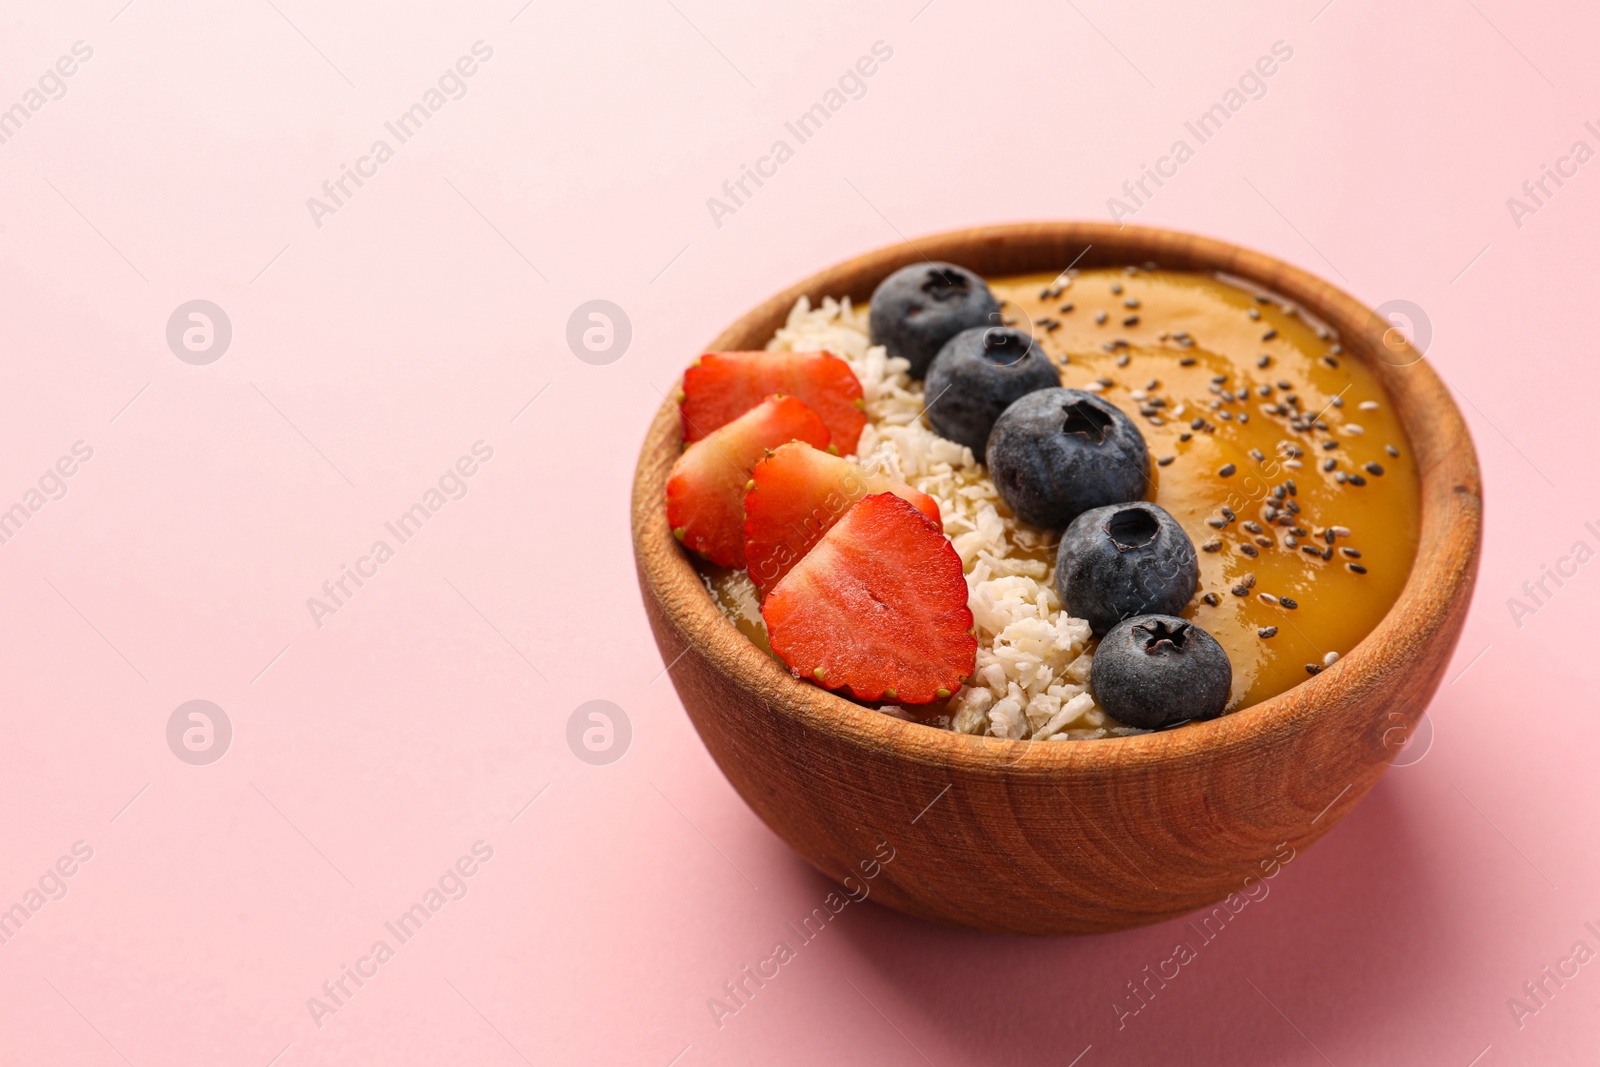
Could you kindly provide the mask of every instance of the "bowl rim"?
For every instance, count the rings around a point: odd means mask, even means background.
[[[1409,344],[1386,346],[1406,359],[1402,365],[1376,356],[1390,324],[1353,297],[1301,268],[1228,242],[1171,229],[1070,221],[975,226],[909,239],[841,261],[790,286],[743,314],[719,334],[704,351],[757,347],[742,343],[754,329],[770,337],[800,297],[849,296],[856,300],[895,268],[922,260],[961,261],[962,249],[1003,255],[1006,244],[1086,245],[1079,267],[1123,265],[1155,259],[1165,268],[1226,272],[1288,299],[1335,327],[1346,358],[1359,358],[1374,372],[1399,416],[1416,464],[1421,506],[1417,553],[1399,597],[1368,634],[1332,666],[1275,696],[1213,720],[1141,735],[1063,742],[1013,740],[961,733],[893,717],[796,678],[742,634],[715,604],[695,567],[670,532],[665,509],[665,474],[681,445],[681,423],[674,388],[657,411],[641,449],[633,491],[632,515],[636,562],[646,596],[654,596],[684,648],[661,650],[665,658],[696,647],[712,669],[765,707],[837,742],[885,751],[900,759],[993,775],[1054,775],[1064,771],[1100,775],[1293,741],[1343,689],[1366,689],[1375,677],[1420,667],[1436,631],[1448,628],[1449,606],[1471,593],[1481,541],[1481,484],[1476,455],[1464,418],[1437,374]],[[1466,535],[1471,539],[1466,566],[1425,549],[1431,541]],[[1060,269],[1047,264],[979,273],[985,277]]]

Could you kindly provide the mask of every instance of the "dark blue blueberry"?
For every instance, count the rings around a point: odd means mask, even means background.
[[[1039,527],[1062,528],[1089,509],[1141,499],[1147,485],[1148,451],[1140,430],[1122,411],[1092,393],[1066,388],[1050,388],[1029,393],[1009,406],[995,423],[988,442],[986,460],[1000,495],[1021,520]]]
[[[1026,333],[1006,327],[977,327],[960,332],[941,349],[927,372],[927,414],[932,428],[940,435],[970,448],[981,458],[993,424],[1012,402],[1033,391],[1060,386],[1060,373],[1042,349]]]
[[[1209,633],[1185,619],[1166,615],[1145,615],[1124,620],[1102,638],[1093,658],[1089,680],[1096,700],[1107,713],[1122,723],[1144,729],[1160,729],[1189,721],[1215,718],[1225,710],[1231,690],[1232,670],[1227,654]]]
[[[1096,634],[1105,634],[1124,618],[1146,615],[1176,615],[1190,602],[1198,583],[1199,569],[1195,549],[1189,536],[1168,512],[1153,503],[1141,501],[1092,509],[1078,516],[1065,530],[1059,543],[1055,586],[1067,614],[1088,621]]]
[[[921,379],[939,350],[955,335],[971,327],[1000,324],[1000,305],[982,278],[964,268],[943,262],[923,262],[895,271],[878,286],[871,299],[869,320],[872,343],[886,346],[889,354],[909,360],[911,377]]]

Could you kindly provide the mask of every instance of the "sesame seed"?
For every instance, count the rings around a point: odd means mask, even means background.
[[[1219,530],[1225,528],[1227,524],[1227,520],[1217,517],[1211,517],[1206,520],[1207,524],[1212,527]]]
[[[1298,547],[1298,541],[1295,535],[1291,533],[1285,536],[1284,543],[1287,547],[1293,548]]]
[[[1297,496],[1297,488],[1296,483],[1292,480],[1285,480],[1284,484],[1290,496]],[[1289,507],[1291,511],[1299,512],[1299,505],[1291,501]],[[1301,454],[1297,449],[1294,454],[1297,456]]]
[[[1347,527],[1339,525],[1329,527],[1330,532],[1338,537],[1347,538],[1351,536],[1351,530]]]
[[[1134,326],[1138,324],[1140,320],[1139,315],[1131,315],[1124,318],[1122,322],[1123,326]]]
[[[1241,577],[1239,584],[1246,589],[1252,588],[1256,582],[1256,578],[1253,572],[1248,572]]]
[[[1109,388],[1116,384],[1113,379],[1102,377],[1096,380],[1101,386]]]
[[[1240,412],[1237,417],[1238,422],[1242,423],[1248,423],[1250,417],[1248,412]]]
[[[1250,558],[1257,558],[1259,555],[1259,551],[1255,545],[1247,543],[1243,543],[1239,547],[1240,552]]]
[[[1220,551],[1222,544],[1221,540],[1214,538],[1203,543],[1201,547],[1204,552],[1213,553]]]
[[[1164,467],[1170,464],[1175,460],[1175,456],[1171,455],[1159,457],[1156,464],[1161,467]]]
[[[1251,306],[1247,311],[1248,316],[1253,320],[1259,320],[1261,317],[1259,309]]]
[[[1097,325],[1104,325],[1108,318],[1108,313],[1102,310],[1095,313],[1095,321]]]
[[[1263,548],[1271,548],[1274,542],[1268,537],[1262,536],[1256,538],[1256,544]]]
[[[1208,592],[1201,598],[1208,606],[1217,606],[1220,602],[1220,598],[1215,592]]]
[[[1195,365],[1198,361],[1192,357],[1184,357],[1179,360],[1179,365],[1187,367]]]
[[[1330,402],[1332,406],[1339,408],[1344,407],[1344,401],[1342,396],[1335,396]]]
[[[1346,433],[1350,435],[1360,435],[1364,434],[1364,429],[1360,424],[1351,423],[1344,427]]]
[[[1314,675],[1319,674],[1323,669],[1320,664],[1312,663],[1305,664],[1305,669],[1309,675]]]
[[[1278,632],[1277,626],[1268,626],[1258,629],[1258,637],[1262,639],[1269,639],[1275,636]]]
[[[1289,597],[1281,597],[1279,600],[1280,605],[1285,608],[1290,610],[1294,610],[1298,608],[1298,603]]]
[[[1323,450],[1333,450],[1339,448],[1338,441],[1330,439],[1322,443]]]
[[[1224,518],[1231,522],[1237,518],[1236,514],[1228,505],[1221,505],[1220,511]]]
[[[1292,459],[1284,461],[1284,466],[1294,470],[1298,470],[1303,469],[1303,463],[1296,459]]]
[[[1240,584],[1233,587],[1231,591],[1235,596],[1244,597],[1248,595],[1249,591],[1249,586]]]
[[[1399,450],[1391,444],[1384,446],[1387,454],[1394,458],[1398,458],[1400,454]]]
[[[1276,606],[1279,602],[1277,597],[1268,593],[1260,593],[1257,598],[1262,602],[1271,606]]]
[[[1258,396],[1264,397],[1269,397],[1272,393],[1272,386],[1265,383],[1257,387]]]
[[[1366,411],[1372,411],[1379,410],[1380,404],[1376,401],[1369,400],[1361,402],[1358,406],[1359,410]]]
[[[1113,283],[1110,288],[1111,292],[1115,295],[1121,295],[1123,291],[1123,286],[1119,283]]]
[[[1348,479],[1348,484],[1358,487],[1364,487],[1367,483],[1365,477],[1359,474],[1351,474]]]
[[[1260,368],[1267,368],[1271,363],[1271,359],[1270,355],[1262,354],[1257,361],[1257,366]]]
[[[1263,333],[1261,339],[1264,341],[1269,341],[1275,339],[1278,335],[1278,331],[1275,329],[1269,329]]]
[[[1235,464],[1229,463],[1220,468],[1217,473],[1219,477],[1227,478],[1233,475],[1237,469]]]
[[[1261,294],[1255,294],[1255,299],[1258,303],[1265,304],[1271,303],[1271,297]]]
[[[1190,425],[1191,429],[1198,430],[1202,428],[1205,424],[1205,419],[1201,417],[1197,417],[1190,421]]]
[[[1068,303],[1061,306],[1058,310],[1062,313],[1069,313],[1073,311],[1076,306],[1072,303]]]
[[[1361,558],[1362,554],[1359,550],[1352,547],[1345,546],[1340,549],[1341,553],[1345,556],[1351,559],[1357,559]]]
[[[1136,298],[1130,297],[1124,301],[1124,306],[1130,309],[1135,309],[1140,307],[1140,301]]]
[[[1116,364],[1119,367],[1126,367],[1130,361],[1130,355],[1124,354],[1118,357]]]
[[[1337,466],[1337,460],[1333,458],[1328,458],[1323,462],[1322,469],[1326,472],[1332,472]]]
[[[1363,575],[1369,572],[1363,564],[1351,562],[1346,564],[1347,569],[1354,573]]]
[[[1327,367],[1334,369],[1338,369],[1339,363],[1335,358],[1329,355],[1325,355],[1320,359]]]
[[[1254,534],[1262,534],[1262,526],[1252,520],[1248,520],[1242,524],[1242,528],[1248,532]]]
[[[1265,463],[1265,456],[1260,450],[1252,448],[1248,454],[1252,459],[1258,463]]]
[[[1385,472],[1383,467],[1379,464],[1375,462],[1369,462],[1364,465],[1364,470],[1369,474],[1376,476],[1382,476]]]
[[[1340,658],[1340,654],[1336,651],[1330,651],[1323,656],[1323,665],[1330,668]]]

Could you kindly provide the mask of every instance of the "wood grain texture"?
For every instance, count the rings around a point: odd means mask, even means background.
[[[1119,929],[1176,917],[1238,891],[1281,841],[1302,850],[1337,823],[1377,781],[1394,752],[1397,726],[1409,733],[1440,683],[1465,620],[1481,547],[1482,495],[1476,454],[1465,423],[1442,382],[1414,350],[1383,341],[1389,325],[1342,291],[1274,258],[1204,237],[1157,229],[1065,222],[987,227],[935,235],[861,256],[824,271],[759,305],[714,339],[708,350],[762,349],[799,297],[848,296],[862,303],[891,271],[926,258],[956,262],[987,276],[1154,261],[1163,268],[1223,271],[1270,288],[1336,328],[1348,354],[1374,369],[1406,430],[1421,478],[1421,530],[1416,563],[1398,601],[1372,633],[1329,669],[1274,699],[1218,720],[1132,738],[1050,743],[966,736],[892,719],[797,680],[748,641],[720,614],[667,526],[663,486],[681,443],[676,403],[663,404],[643,442],[633,490],[632,519],[637,571],[653,631],[684,705],[716,763],[756,813],[818,871],[842,881],[885,840],[898,854],[873,882],[873,899],[915,916],[987,930],[1034,934],[1078,934]]]

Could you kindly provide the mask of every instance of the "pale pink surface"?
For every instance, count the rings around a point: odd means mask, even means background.
[[[95,854],[0,950],[0,1063],[680,1063],[1016,1063],[1539,1064],[1591,1062],[1600,1034],[1600,967],[1586,967],[1519,1029],[1506,1002],[1600,923],[1593,609],[1600,565],[1588,564],[1519,628],[1505,602],[1580,539],[1600,548],[1593,439],[1597,163],[1517,227],[1505,200],[1590,131],[1597,17],[1581,5],[1297,3],[1184,5],[827,4],[791,13],[732,3],[379,5],[101,1],[10,6],[0,39],[0,108],[81,39],[95,54],[0,150],[0,300],[7,342],[0,412],[0,506],[10,506],[78,439],[95,454],[0,552],[7,773],[0,777],[0,908],[81,839]],[[1279,39],[1295,54],[1135,219],[1219,235],[1304,265],[1373,304],[1403,297],[1427,309],[1434,364],[1461,395],[1483,461],[1490,516],[1476,608],[1431,716],[1437,736],[1424,761],[1392,771],[1362,805],[1119,1031],[1112,1002],[1188,933],[1182,923],[1075,941],[1025,940],[941,929],[855,904],[720,1029],[706,1003],[831,889],[754,818],[717,771],[684,716],[644,622],[628,550],[630,468],[645,424],[687,359],[734,315],[807,272],[902,236],[1001,220],[1106,216],[1108,200]],[[316,627],[305,604],[479,439],[495,456],[347,605]],[[342,209],[315,226],[305,203],[480,38],[494,56]],[[320,1029],[306,1001],[387,933],[384,928],[480,839],[494,859]],[[774,140],[880,39],[894,56],[744,207],[715,225],[705,201]],[[234,324],[232,348],[208,367],[179,362],[163,336],[172,309],[196,297],[220,303]],[[567,716],[596,697],[626,708],[634,741],[620,763],[590,767],[568,750]],[[635,336],[619,362],[589,366],[566,347],[568,314],[596,297],[625,307]],[[172,709],[197,697],[225,708],[236,735],[219,763],[189,766],[165,742]]]

